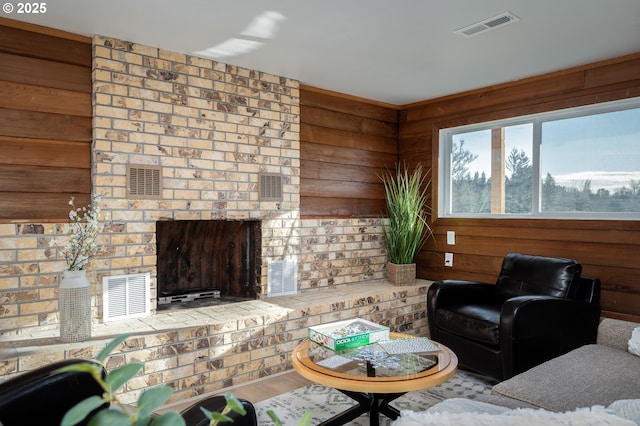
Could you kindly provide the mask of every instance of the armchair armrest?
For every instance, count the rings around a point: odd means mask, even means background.
[[[495,295],[495,285],[481,282],[458,280],[442,280],[433,283],[428,289],[427,298],[427,313],[428,325],[431,338],[438,338],[438,330],[436,326],[436,316],[438,309],[454,305],[468,304],[473,303],[473,304],[485,302],[493,300]]]
[[[510,377],[545,361],[568,352],[580,346],[596,342],[600,311],[599,305],[577,300],[538,295],[517,296],[506,301],[502,308],[500,327],[500,343],[503,354],[503,369],[506,377]]]
[[[496,286],[492,284],[473,281],[457,280],[442,280],[433,283],[428,290],[428,298],[429,308],[433,308],[454,305],[468,304],[471,303],[476,304],[486,302],[495,302]]]
[[[56,370],[66,366],[86,362],[98,362],[93,360],[83,359],[69,359],[49,364],[16,376],[0,384],[0,424],[6,426],[30,424],[59,424],[66,412],[79,402],[93,395],[100,396],[105,392],[89,373],[82,371],[70,371],[61,373]],[[85,419],[80,425],[86,425],[89,420]],[[107,374],[103,367],[102,374]],[[109,406],[106,402],[103,407]]]

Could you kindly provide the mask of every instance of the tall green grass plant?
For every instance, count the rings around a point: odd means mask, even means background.
[[[410,172],[405,163],[402,167],[399,163],[394,171],[388,169],[379,176],[384,185],[387,211],[389,218],[389,223],[383,226],[383,233],[389,261],[396,264],[410,264],[415,263],[415,257],[426,241],[432,235],[432,231],[427,222],[427,212],[429,208],[427,204],[428,192],[431,182],[429,171],[425,171],[420,163]]]

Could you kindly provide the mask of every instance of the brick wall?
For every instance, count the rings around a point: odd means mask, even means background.
[[[361,218],[359,219],[308,219],[301,221],[300,234],[300,244],[298,248],[298,256],[301,260],[299,270],[300,274],[299,283],[300,290],[335,286],[358,282],[382,279],[386,277],[385,264],[387,260],[386,251],[383,244],[380,219]]]
[[[93,49],[94,142],[93,151],[93,192],[104,194],[103,207],[105,226],[99,240],[103,248],[87,270],[93,286],[93,321],[102,322],[102,276],[150,272],[154,301],[156,285],[155,221],[171,219],[259,219],[263,221],[261,287],[266,294],[268,261],[297,257],[299,269],[298,281],[300,290],[341,285],[384,277],[386,259],[381,239],[379,219],[300,219],[300,115],[298,82],[266,73],[106,37],[95,37]],[[56,328],[58,324],[57,286],[65,265],[48,246],[51,237],[66,233],[66,224],[44,223],[0,224],[0,333],[6,335]],[[163,187],[161,200],[127,199],[126,168],[128,164],[162,166]],[[283,202],[259,201],[257,190],[258,172],[281,173],[284,177]]]
[[[293,254],[286,244],[284,231],[297,227],[299,207],[299,90],[296,81],[195,57],[108,38],[96,37],[94,43],[95,144],[93,153],[95,164],[94,190],[105,194],[105,208],[111,232],[105,233],[105,243],[111,252],[101,258],[101,269],[107,274],[152,272],[152,290],[155,290],[155,221],[160,220],[263,219],[264,266],[270,260]],[[163,193],[160,200],[127,200],[126,164],[162,166]],[[283,202],[259,201],[257,188],[259,172],[280,173],[284,176]],[[266,287],[266,268],[261,279]]]
[[[222,393],[221,389],[245,383],[291,369],[291,353],[297,344],[307,336],[307,327],[338,320],[360,317],[388,326],[394,331],[415,335],[427,335],[426,295],[430,283],[420,279],[417,285],[409,287],[395,287],[382,282],[351,286],[337,298],[331,296],[331,292],[310,292],[311,297],[289,296],[279,297],[277,303],[259,300],[225,306],[226,315],[203,316],[205,312],[214,312],[215,308],[199,310],[200,316],[182,310],[169,313],[165,311],[143,322],[153,322],[153,327],[142,328],[143,321],[129,321],[118,328],[134,334],[115,350],[105,364],[109,370],[130,362],[144,361],[144,368],[120,392],[122,402],[134,403],[147,387],[163,383],[174,389],[171,401],[181,401],[209,393]],[[35,343],[17,342],[13,346],[0,344],[0,381],[63,359],[94,357],[112,339],[107,335],[100,336],[101,332],[118,334],[117,330],[100,325],[91,341],[67,344],[39,341]],[[165,329],[158,326],[160,322],[166,323]],[[235,312],[233,320],[229,318],[231,311]]]

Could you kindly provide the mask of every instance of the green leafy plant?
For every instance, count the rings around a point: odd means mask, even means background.
[[[184,426],[185,422],[181,415],[173,410],[155,416],[152,414],[166,402],[173,392],[169,386],[161,385],[147,389],[141,394],[135,407],[120,402],[116,394],[118,390],[138,373],[143,366],[143,362],[131,362],[113,370],[102,377],[103,370],[102,366],[108,356],[114,349],[128,338],[129,334],[123,334],[113,339],[95,358],[100,364],[90,362],[80,363],[60,368],[57,372],[85,372],[91,375],[104,391],[102,396],[95,395],[87,398],[77,404],[68,411],[62,419],[61,426],[73,426],[82,421],[93,412],[98,410],[88,422],[88,426],[100,426],[104,425],[115,426]],[[228,415],[232,412],[243,415],[247,413],[240,401],[230,393],[225,394],[226,405],[221,412],[212,412],[200,406],[200,409],[210,421],[210,426],[215,426],[222,422],[234,422]],[[298,426],[311,426],[311,411],[307,411],[299,421]],[[282,423],[274,411],[270,410],[267,413],[276,426],[282,426]],[[107,402],[109,407],[100,410]]]
[[[85,419],[91,413],[108,403],[109,407],[98,411],[89,421],[88,426],[104,425],[117,426],[162,426],[166,425],[175,426],[186,425],[180,414],[174,411],[170,411],[152,417],[153,412],[165,403],[174,391],[166,385],[156,386],[148,389],[141,394],[135,407],[120,403],[116,393],[127,381],[134,377],[143,366],[143,362],[134,362],[126,364],[111,371],[103,379],[102,374],[103,369],[101,365],[87,362],[72,365],[61,368],[58,372],[77,371],[89,373],[104,390],[103,396],[92,396],[80,402],[69,410],[62,419],[61,426],[73,426]],[[246,414],[241,402],[228,392],[226,397],[226,405],[221,413],[212,412],[201,407],[202,412],[211,420],[210,425],[214,426],[219,423],[233,421],[226,415],[233,411],[242,415]],[[97,356],[96,360],[103,364],[109,354],[130,335],[121,335],[112,340]]]
[[[397,264],[409,264],[414,263],[416,255],[428,238],[432,235],[432,231],[427,222],[427,194],[431,181],[428,177],[429,171],[424,172],[422,165],[418,164],[410,173],[406,165],[402,167],[398,164],[394,171],[387,170],[379,176],[384,185],[387,211],[389,218],[389,224],[383,226],[383,232],[385,244],[390,262]]]

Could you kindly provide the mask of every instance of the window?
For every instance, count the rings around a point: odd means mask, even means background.
[[[439,217],[532,217],[551,218],[640,219],[640,98],[552,112],[500,121],[440,130]]]

